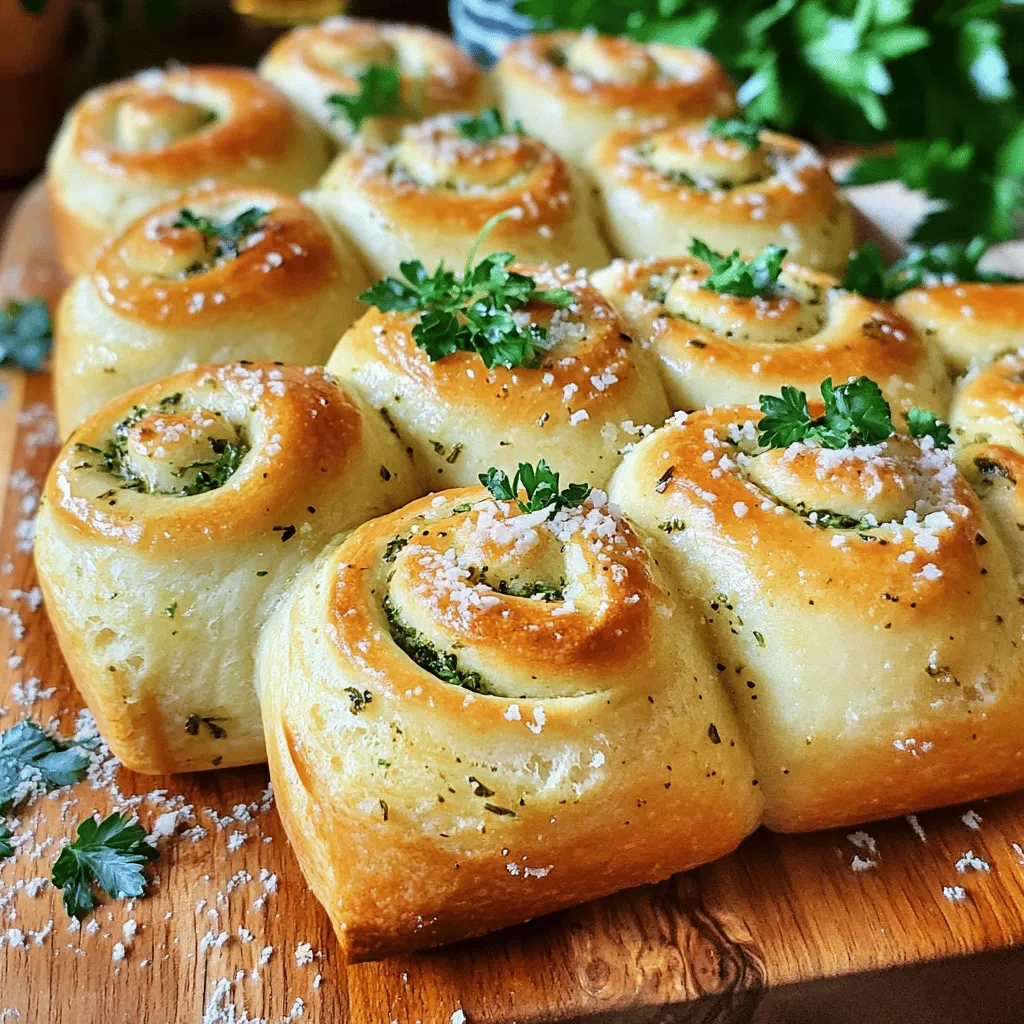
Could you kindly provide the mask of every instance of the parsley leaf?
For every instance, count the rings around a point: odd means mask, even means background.
[[[52,326],[48,308],[42,299],[22,301],[11,299],[0,308],[0,365],[12,365],[31,372],[39,371],[52,346]]]
[[[559,490],[559,474],[551,469],[542,457],[535,467],[528,463],[520,463],[517,472],[511,481],[505,472],[493,467],[479,477],[480,481],[497,500],[514,501],[523,513],[550,509],[550,517],[554,516],[559,509],[580,506],[591,493],[591,485],[579,483],[569,484],[565,489]],[[525,502],[518,497],[520,486],[525,491],[527,498]]]
[[[55,887],[63,890],[63,904],[69,916],[82,917],[95,907],[94,881],[113,898],[134,897],[142,895],[146,883],[143,872],[145,862],[159,857],[157,851],[146,842],[146,833],[142,826],[114,812],[98,824],[94,818],[87,818],[79,824],[75,840],[63,849],[52,868],[51,879]]]
[[[739,142],[752,152],[760,146],[759,134],[760,125],[739,117],[724,118],[714,117],[707,122],[707,128],[710,134],[720,138]]]
[[[744,297],[767,296],[775,290],[778,279],[787,250],[770,244],[751,261],[745,261],[737,248],[728,257],[718,253],[701,240],[694,238],[689,248],[690,253],[710,266],[713,270],[703,284],[704,288],[719,293]]]
[[[538,365],[538,353],[547,346],[547,330],[532,323],[521,324],[512,314],[529,302],[544,302],[563,309],[571,305],[574,297],[568,289],[537,289],[535,278],[508,269],[515,256],[509,252],[492,253],[473,266],[476,251],[491,228],[511,213],[507,210],[488,221],[469,254],[461,278],[441,263],[431,275],[418,259],[399,264],[404,280],[388,277],[360,295],[360,301],[375,305],[381,312],[421,310],[422,315],[412,331],[413,339],[434,362],[457,351],[476,352],[488,368],[498,365],[509,367]]]
[[[0,814],[5,813],[39,784],[51,788],[74,784],[82,778],[89,763],[87,755],[67,742],[52,736],[35,723],[25,719],[0,734]]]
[[[877,245],[872,242],[866,242],[850,254],[841,286],[845,290],[858,293],[866,297],[876,299],[888,299],[895,296],[891,293],[892,285],[884,259]]]
[[[468,140],[479,143],[490,141],[508,134],[526,134],[518,118],[510,128],[506,128],[500,111],[494,107],[489,107],[477,116],[463,116],[458,118],[455,123],[459,135]]]
[[[13,855],[13,847],[10,841],[12,833],[4,821],[0,820],[0,861],[1,861]]]
[[[814,419],[810,417],[805,393],[790,386],[783,386],[781,398],[770,395],[760,395],[760,405],[763,416],[758,426],[758,442],[762,447],[783,448],[799,441],[816,440],[825,448],[836,449],[861,444],[875,444],[887,439],[894,431],[890,407],[877,384],[865,376],[835,387],[830,378],[826,378],[820,386],[825,408],[824,415]]]
[[[931,437],[936,447],[944,449],[950,447],[953,442],[950,429],[948,424],[938,419],[935,414],[925,409],[914,406],[907,412],[906,417],[908,432],[911,437],[916,438]]]
[[[357,76],[359,88],[355,94],[333,93],[325,99],[330,108],[332,119],[342,117],[347,120],[353,132],[357,132],[367,118],[382,116],[402,116],[414,113],[403,101],[401,95],[401,77],[398,68],[391,65],[371,64]]]
[[[194,229],[202,235],[205,249],[211,259],[238,257],[240,243],[244,238],[258,230],[260,221],[269,214],[267,210],[254,206],[244,210],[229,221],[224,221],[199,215],[187,208],[180,208],[178,217],[172,226],[179,229]],[[201,264],[193,269],[203,269]]]

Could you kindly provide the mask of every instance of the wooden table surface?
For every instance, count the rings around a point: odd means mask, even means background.
[[[100,746],[86,782],[35,801],[19,812],[16,857],[0,865],[0,1023],[13,1024],[235,1024],[300,1020],[328,1024],[487,1024],[585,1020],[590,1024],[679,1022],[983,1022],[1024,1021],[1024,794],[848,830],[792,838],[759,832],[729,857],[656,886],[639,888],[459,946],[374,964],[345,967],[324,914],[306,889],[272,806],[265,768],[162,778],[138,777],[120,768]],[[40,487],[57,447],[47,376],[1,373],[0,392],[0,730],[28,714],[69,734],[82,727],[81,706],[40,604],[31,557],[31,521]],[[106,900],[81,929],[72,927],[47,879],[61,842],[87,814],[133,810],[161,839],[149,893],[133,903]],[[45,206],[37,192],[16,215],[0,260],[0,292],[57,293],[61,279],[54,273]],[[860,199],[877,210],[892,208],[893,194],[871,192]]]

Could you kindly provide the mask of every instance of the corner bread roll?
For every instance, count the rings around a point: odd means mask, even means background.
[[[198,67],[161,71],[153,70],[88,92],[69,111],[51,150],[47,171],[60,259],[68,274],[86,273],[99,243],[159,203],[199,183],[266,185],[294,194],[313,185],[327,166],[329,143],[323,132],[282,94],[247,70],[224,67]]]
[[[512,474],[521,461],[535,462],[541,457],[562,469],[565,478],[600,486],[608,481],[624,443],[619,424],[660,424],[670,412],[655,369],[640,346],[632,342],[611,306],[582,277],[549,268],[536,270],[514,264],[515,270],[533,275],[540,289],[567,288],[572,292],[572,304],[563,310],[538,300],[514,312],[520,320],[543,329],[547,337],[532,366],[487,366],[476,352],[457,351],[434,362],[412,336],[422,313],[371,309],[343,336],[328,363],[328,369],[360,394],[385,418],[412,452],[425,489],[474,484],[492,466]]]
[[[730,78],[706,51],[660,43],[643,44],[621,37],[572,32],[554,32],[525,36],[510,43],[497,64],[494,77],[504,115],[510,124],[518,120],[529,134],[542,139],[569,161],[582,166],[597,143],[613,130],[653,119],[662,119],[664,123],[698,120],[710,115],[731,113],[736,107],[735,94]]]
[[[416,493],[406,455],[378,418],[320,368],[287,367],[266,363],[200,368],[144,386],[108,403],[73,434],[50,471],[37,521],[35,559],[50,619],[75,681],[115,754],[131,769],[154,774],[260,762],[266,756],[253,680],[257,632],[298,569],[310,563],[331,537],[405,501]]]
[[[1024,281],[1015,283],[956,282],[915,289],[906,292],[895,301],[896,308],[909,320],[937,347],[952,370],[960,373],[973,365],[982,365],[1002,355],[1024,348]]]
[[[717,293],[704,286],[710,273],[708,265],[692,256],[627,262],[620,260],[592,275],[591,281],[621,314],[630,335],[656,352],[670,401],[677,410],[757,401],[762,393],[778,394],[783,385],[791,384],[817,397],[821,380],[830,376],[838,383],[866,373],[877,380],[890,404],[902,412],[915,405],[942,411],[947,407],[949,386],[940,360],[906,320],[887,305],[841,289],[835,278],[786,262],[775,287],[768,295],[748,297]]]
[[[416,257],[431,266],[443,260],[450,266],[460,267],[483,228],[493,216],[512,209],[514,215],[495,225],[479,253],[513,250],[521,261],[597,267],[608,261],[608,252],[598,230],[591,192],[580,172],[570,168],[544,143],[505,128],[493,110],[486,121],[471,121],[465,116],[443,115],[403,129],[398,144],[390,147],[354,146],[338,157],[320,184],[317,195],[321,207],[355,243],[367,265],[379,275],[399,274],[402,261]],[[484,124],[492,129],[480,142],[465,136],[461,129]]]
[[[632,128],[614,132],[599,143],[590,165],[599,186],[602,218],[613,247],[619,255],[634,258],[675,255],[686,251],[695,237],[720,250],[758,251],[771,242],[786,247],[791,260],[818,270],[841,273],[854,242],[852,210],[835,185],[825,161],[812,146],[795,138],[766,131],[751,134],[748,142],[714,135],[706,123],[662,128]]]
[[[278,808],[303,872],[326,909],[349,961],[367,960],[474,936],[634,885],[654,881],[726,853],[757,826],[762,806],[749,755],[697,629],[697,617],[631,528],[596,492],[581,507],[525,513],[476,486],[422,498],[396,513],[362,526],[304,574],[263,631],[258,657],[268,756]]]
[[[335,16],[315,25],[298,27],[280,37],[263,58],[258,69],[261,76],[272,82],[325,128],[340,145],[349,144],[356,135],[379,141],[393,140],[402,124],[449,110],[478,110],[488,101],[491,92],[485,74],[472,58],[447,35],[418,27]],[[347,117],[338,116],[327,99],[334,94],[358,96],[361,90],[360,77],[372,67],[391,69],[399,75],[399,109],[388,115],[367,117],[355,130]]]
[[[669,563],[703,604],[723,673],[754,755],[768,826],[778,831],[805,831],[882,818],[1014,790],[1024,784],[1024,760],[1018,732],[1024,707],[1023,612],[1008,553],[967,482],[929,436],[919,441],[896,435],[877,445],[831,450],[800,442],[782,450],[758,448],[756,409],[731,407],[693,414],[647,437],[627,456],[612,482],[611,498],[635,524],[661,538]]]
[[[365,309],[356,297],[369,283],[364,270],[346,242],[301,201],[271,189],[231,186],[185,193],[147,213],[102,247],[92,272],[76,279],[63,295],[56,314],[55,385],[57,413],[62,437],[111,398],[139,385],[196,365],[241,359],[285,361],[301,365],[324,363],[340,336]]]

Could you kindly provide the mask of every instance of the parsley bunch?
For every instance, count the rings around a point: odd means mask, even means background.
[[[733,117],[727,118],[713,117],[707,123],[707,129],[711,135],[728,140],[739,142],[751,151],[757,150],[761,143],[759,137],[760,125],[740,117]]]
[[[412,332],[413,339],[434,362],[457,351],[477,352],[488,369],[498,364],[508,367],[537,365],[537,352],[547,345],[547,332],[537,324],[519,322],[513,313],[530,302],[539,301],[566,309],[574,299],[568,289],[537,290],[535,278],[508,269],[515,256],[508,252],[493,253],[472,266],[476,251],[490,229],[509,214],[509,210],[490,219],[469,254],[461,277],[440,263],[432,275],[418,259],[399,264],[405,280],[387,277],[359,296],[361,301],[377,306],[381,311],[423,311]]]
[[[873,243],[865,243],[851,254],[841,287],[872,298],[890,300],[910,289],[923,286],[934,280],[954,280],[960,282],[1011,283],[1020,279],[1000,272],[980,270],[978,265],[988,247],[987,241],[981,236],[973,238],[968,244],[941,243],[931,247],[914,247],[906,255],[888,268],[877,246]]]
[[[851,179],[860,182],[897,178],[914,188],[923,187],[939,206],[918,225],[914,241],[967,240],[980,232],[994,241],[1011,237],[1024,205],[1024,105],[1018,84],[1024,63],[1024,4],[997,0],[633,0],[518,0],[517,9],[531,18],[537,29],[593,27],[606,33],[626,33],[639,40],[707,47],[739,84],[738,96],[748,118],[781,129],[834,141],[864,144],[896,140],[894,154],[861,160]]]
[[[864,376],[835,387],[830,377],[820,384],[825,413],[815,419],[809,415],[806,393],[791,386],[783,386],[780,396],[760,395],[760,407],[763,415],[758,425],[758,444],[768,448],[785,448],[794,443],[815,440],[824,448],[837,449],[858,445],[879,444],[895,432],[890,407],[876,383]],[[916,438],[931,436],[936,447],[947,448],[952,442],[948,426],[937,419],[934,414],[914,406],[907,414],[908,434]]]
[[[88,757],[81,749],[48,733],[35,723],[25,719],[0,734],[0,815],[5,814],[26,795],[33,785],[42,784],[46,789],[75,784],[82,778],[89,763]]]
[[[474,142],[480,143],[490,141],[509,134],[524,134],[523,128],[518,118],[509,129],[505,125],[500,111],[494,107],[489,107],[477,116],[461,116],[456,121],[456,129],[461,137]]]
[[[787,249],[773,245],[766,246],[752,261],[745,261],[736,249],[727,257],[713,250],[701,240],[694,238],[689,248],[690,253],[710,266],[713,272],[703,283],[704,288],[720,293],[743,297],[767,296],[775,291]]]
[[[146,842],[146,833],[142,826],[114,812],[99,823],[91,816],[80,823],[74,841],[63,848],[52,869],[51,878],[53,885],[62,890],[63,905],[70,917],[82,917],[96,906],[93,885],[97,884],[113,898],[134,897],[142,894],[146,884],[143,870],[145,863],[158,857],[157,851]]]
[[[524,513],[550,509],[550,517],[554,516],[559,509],[579,506],[586,500],[592,489],[589,484],[575,483],[559,490],[559,474],[551,469],[542,457],[535,467],[528,463],[520,463],[517,472],[511,481],[505,472],[493,467],[479,477],[480,481],[490,492],[495,499],[503,501],[515,501],[520,510]],[[521,486],[527,497],[525,502],[518,497]]]
[[[325,99],[331,110],[331,118],[345,118],[354,133],[358,131],[367,118],[382,116],[404,116],[416,113],[403,102],[401,95],[401,77],[398,68],[391,65],[371,64],[357,76],[358,90],[353,94],[333,93]]]
[[[41,298],[22,301],[11,299],[0,307],[0,366],[13,366],[33,372],[39,371],[52,346],[52,327],[48,307]]]
[[[194,229],[202,235],[204,246],[208,255],[213,259],[223,258],[228,259],[238,257],[240,243],[244,238],[258,230],[260,221],[270,212],[254,206],[244,210],[229,221],[224,221],[199,215],[187,208],[181,208],[178,217],[172,226],[179,229]]]

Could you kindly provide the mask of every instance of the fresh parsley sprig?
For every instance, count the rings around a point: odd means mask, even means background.
[[[394,65],[371,64],[357,76],[358,88],[355,93],[333,93],[325,99],[331,111],[331,118],[343,118],[348,121],[353,133],[358,132],[364,121],[371,117],[386,116],[412,116],[417,112],[403,102],[401,91],[401,73]]]
[[[13,856],[13,846],[10,841],[12,837],[12,832],[4,821],[0,819],[0,861]]]
[[[82,779],[90,759],[79,747],[51,735],[27,718],[0,734],[0,814],[5,814],[36,785],[51,788],[74,784]]]
[[[80,822],[74,841],[63,848],[52,869],[51,878],[53,885],[62,890],[63,904],[69,916],[81,918],[95,907],[94,882],[113,898],[141,896],[145,888],[144,864],[160,855],[146,840],[146,832],[141,826],[116,812],[99,822],[90,817]]]
[[[710,134],[720,138],[739,142],[749,150],[753,151],[759,148],[760,142],[759,134],[761,129],[758,124],[740,117],[723,118],[719,117],[712,117],[707,123],[707,129]]]
[[[480,481],[490,492],[495,499],[503,501],[514,501],[523,513],[550,509],[550,517],[554,516],[559,509],[579,506],[586,500],[592,489],[589,484],[573,483],[563,489],[559,489],[559,474],[551,469],[542,457],[535,467],[528,463],[520,463],[517,471],[511,481],[505,472],[493,467],[479,477]],[[526,495],[526,502],[519,498],[520,486]]]
[[[512,214],[507,210],[488,221],[469,254],[461,278],[441,262],[431,275],[418,259],[399,264],[404,280],[387,277],[359,296],[361,301],[377,306],[381,311],[422,311],[421,317],[411,332],[414,340],[434,362],[457,351],[476,352],[488,368],[499,364],[509,367],[537,365],[539,351],[547,345],[547,332],[537,324],[523,323],[512,314],[530,302],[542,302],[566,309],[574,299],[569,289],[537,289],[535,278],[508,269],[515,256],[509,252],[492,253],[473,266],[473,260],[481,243],[494,224]]]
[[[240,244],[242,240],[259,229],[260,221],[270,212],[259,207],[253,206],[244,210],[229,221],[225,221],[198,215],[188,208],[180,208],[178,217],[172,226],[178,229],[192,229],[198,231],[203,237],[204,248],[212,259],[222,258],[230,259],[238,256]]]
[[[465,115],[457,118],[455,124],[459,135],[468,140],[479,143],[490,141],[506,135],[516,134],[521,135],[525,133],[521,123],[517,118],[510,127],[506,127],[501,113],[496,107],[489,107],[476,116]]]
[[[51,349],[53,340],[51,318],[46,304],[41,298],[22,301],[11,299],[0,307],[0,365],[5,366],[11,365],[31,372],[38,372]]]
[[[775,291],[787,249],[772,245],[767,246],[751,261],[743,260],[738,249],[727,256],[718,253],[701,240],[694,238],[689,248],[691,254],[706,263],[712,268],[712,272],[704,282],[703,287],[721,294],[727,294],[743,297],[768,296]]]
[[[875,381],[863,376],[835,387],[830,377],[820,384],[825,410],[822,416],[811,418],[806,393],[791,386],[782,386],[780,395],[760,395],[760,407],[763,415],[758,425],[758,444],[768,448],[785,448],[796,442],[817,441],[823,448],[836,449],[859,445],[877,444],[889,438],[895,431],[889,404]],[[952,443],[948,426],[924,409],[913,407],[907,414],[908,433],[915,438],[931,436],[936,446],[944,449]]]

